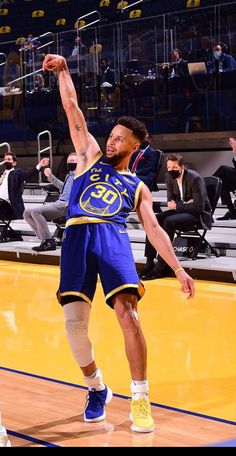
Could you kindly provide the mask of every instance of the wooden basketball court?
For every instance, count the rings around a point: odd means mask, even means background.
[[[83,410],[86,398],[83,377],[70,352],[65,335],[63,313],[56,300],[55,294],[58,285],[59,271],[57,266],[37,265],[0,261],[0,341],[1,345],[0,378],[0,405],[3,421],[8,430],[12,445],[17,447],[124,446],[148,447],[157,446],[211,446],[215,445],[236,446],[236,402],[235,391],[236,369],[236,334],[235,330],[236,312],[236,285],[198,281],[196,285],[196,297],[189,302],[180,291],[180,284],[173,278],[145,282],[147,292],[139,306],[139,312],[148,346],[148,367],[151,399],[156,427],[155,432],[148,434],[138,434],[131,431],[129,417],[130,375],[124,351],[123,338],[114,313],[104,302],[102,290],[99,283],[91,315],[90,336],[94,345],[97,362],[103,371],[104,381],[113,389],[114,398],[107,408],[107,419],[99,423],[84,423]]]

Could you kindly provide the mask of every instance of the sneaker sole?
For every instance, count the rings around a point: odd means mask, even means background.
[[[150,428],[142,428],[138,427],[133,424],[132,424],[130,428],[133,431],[140,433],[150,433],[154,431],[155,429],[155,425],[154,425]],[[130,416],[130,420],[133,421],[133,418],[131,413]]]
[[[106,414],[104,410],[104,414],[96,418],[92,419],[87,419],[84,412],[84,421],[87,422],[98,422],[104,420],[106,418]],[[105,404],[106,405],[108,405],[111,400],[112,400],[113,394],[112,390],[109,388],[107,388],[108,390],[106,399]]]

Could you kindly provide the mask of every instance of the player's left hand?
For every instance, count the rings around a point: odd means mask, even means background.
[[[181,269],[178,273],[177,271],[176,277],[181,284],[181,291],[184,293],[188,294],[187,300],[188,299],[190,299],[194,297],[195,291],[195,286],[194,281],[186,272],[186,271]]]

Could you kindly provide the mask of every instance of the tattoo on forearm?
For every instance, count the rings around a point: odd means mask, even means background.
[[[79,131],[80,131],[82,127],[81,126],[77,124],[78,125],[75,125],[76,130]]]

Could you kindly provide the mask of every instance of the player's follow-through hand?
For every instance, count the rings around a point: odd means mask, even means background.
[[[178,280],[181,284],[181,291],[185,293],[188,293],[188,295],[187,299],[190,299],[194,297],[195,291],[195,286],[194,281],[186,272],[183,268],[179,268],[179,270],[176,274],[176,276]]]
[[[66,62],[64,57],[61,56],[56,54],[47,54],[44,59],[43,64],[43,68],[44,72],[46,70],[50,71],[59,70],[65,67]]]

